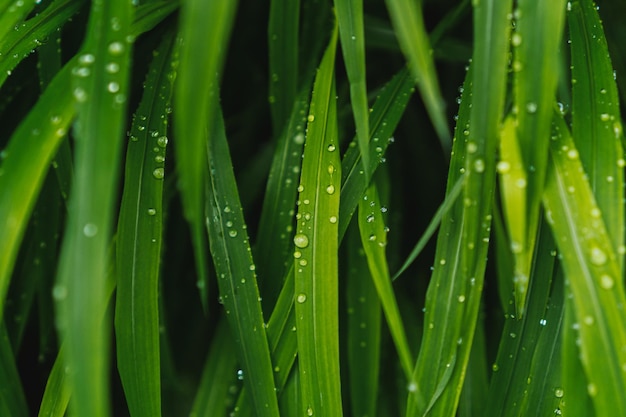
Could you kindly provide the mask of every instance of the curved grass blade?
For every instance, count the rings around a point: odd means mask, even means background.
[[[380,301],[362,247],[355,221],[354,227],[349,228],[345,247],[347,254],[346,290],[347,324],[347,358],[348,366],[351,410],[353,416],[377,416],[381,354],[381,310]]]
[[[562,256],[562,261],[567,280],[566,295],[572,297],[579,330],[581,361],[587,377],[587,390],[592,399],[597,415],[626,414],[626,399],[623,395],[626,390],[626,317],[623,307],[626,303],[620,265],[607,228],[612,226],[605,223],[601,210],[597,205],[576,148],[563,119],[557,114],[555,118],[555,133],[550,143],[550,161],[543,200],[547,218]],[[572,150],[577,151],[573,158]]]
[[[555,245],[549,229],[546,224],[540,231],[529,288],[527,313],[519,320],[515,318],[514,305],[510,304],[506,315],[507,319],[502,334],[488,396],[491,400],[485,403],[483,414],[507,417],[537,415],[549,415],[558,407],[562,390],[559,357],[561,344],[560,335],[563,319],[563,288],[562,279],[555,266]]]
[[[506,17],[512,8],[510,2],[494,1],[474,2],[475,42],[473,62],[464,84],[447,184],[448,194],[459,177],[467,175],[463,200],[458,200],[444,218],[438,236],[434,270],[426,295],[426,311],[424,319],[424,333],[414,373],[414,386],[417,395],[410,395],[407,407],[407,416],[452,416],[457,407],[475,329],[482,291],[491,223],[492,194],[495,183],[495,152],[500,119],[503,109],[508,48],[506,41],[509,28]]]
[[[218,322],[217,328],[212,338],[213,342],[209,351],[202,375],[201,381],[189,417],[205,417],[224,416],[228,414],[227,405],[224,399],[228,396],[229,390],[231,386],[236,367],[236,354],[234,342],[229,330],[227,321],[222,317]]]
[[[77,65],[78,57],[74,57],[66,64],[42,94],[38,101],[13,134],[5,151],[5,156],[0,167],[0,187],[3,191],[0,201],[0,274],[0,318],[3,313],[5,299],[11,272],[14,266],[16,256],[37,195],[54,154],[64,137],[76,113],[71,85],[71,71]],[[165,6],[161,1],[153,5],[141,6],[131,29],[131,36],[134,37],[149,29],[168,15],[176,5]]]
[[[271,0],[270,5],[270,10],[268,28],[269,70],[270,75],[269,90],[269,100],[275,134],[283,131],[293,112],[293,108],[297,98],[298,80],[298,73],[300,14],[300,0]]]
[[[336,26],[318,70],[313,90],[299,188],[299,205],[294,243],[295,294],[298,347],[298,359],[302,400],[301,412],[310,415],[331,415],[340,417],[342,413],[339,367],[338,288],[338,225],[341,166],[338,150],[338,140],[334,67],[336,49],[337,31]]]
[[[527,175],[525,187],[526,205],[521,218],[516,218],[513,223],[506,223],[509,230],[519,223],[526,225],[526,235],[523,241],[511,241],[511,247],[514,257],[515,300],[518,318],[522,316],[525,309],[526,295],[539,218],[539,212],[545,179],[553,106],[558,77],[558,52],[561,42],[565,12],[565,0],[546,2],[539,2],[532,0],[519,0],[516,10],[516,28],[511,37],[514,55],[513,59],[514,85],[514,108],[516,112],[517,137],[524,169]]]
[[[342,51],[344,58],[344,63],[349,81],[353,115],[356,128],[357,141],[362,158],[362,162],[366,184],[370,179],[368,170],[370,157],[369,146],[369,108],[367,96],[365,56],[365,40],[363,6],[363,0],[334,0]]]
[[[258,416],[278,417],[278,408],[270,352],[256,280],[255,270],[233,170],[221,113],[217,111],[213,125],[212,139],[208,141],[208,151],[209,171],[207,213],[206,219],[211,251],[217,273],[220,293],[238,352],[238,357],[244,376],[244,383],[249,392],[252,404]]]
[[[484,323],[480,318],[476,328],[463,386],[459,402],[458,417],[479,417],[484,415],[483,409],[489,400],[488,394],[487,355],[487,346]]]
[[[65,363],[65,348],[61,347],[58,354],[51,371],[50,371],[37,417],[61,417],[65,416],[71,395],[71,390],[68,379],[67,370]]]
[[[7,34],[11,33],[15,27],[22,23],[29,13],[33,10],[36,5],[36,0],[3,0],[0,4],[0,42],[7,38]]]
[[[386,229],[382,215],[380,202],[376,185],[372,184],[368,188],[359,205],[358,221],[363,249],[364,249],[371,276],[377,292],[400,360],[400,364],[407,381],[411,381],[414,362],[408,342],[389,274],[385,249],[387,244]]]
[[[28,407],[17,367],[16,359],[13,352],[5,324],[0,322],[0,413],[7,416],[24,417],[29,416]]]
[[[409,0],[386,0],[387,8],[401,48],[408,62],[411,73],[419,89],[434,127],[445,150],[449,150],[451,146],[451,137],[445,111],[445,103],[441,94],[433,60],[428,35],[425,28],[421,5]]]
[[[597,203],[601,211],[616,254],[619,254],[619,265],[623,263],[623,254],[619,250],[624,248],[624,238],[623,167],[624,163],[622,143],[623,131],[620,119],[620,110],[616,84],[601,21],[592,0],[572,1],[568,7],[568,19],[570,30],[572,69],[572,99],[572,135],[584,169],[588,176]]]
[[[295,103],[286,129],[281,135],[278,141],[267,182],[255,248],[255,255],[260,288],[264,306],[272,306],[276,300],[292,255],[292,244],[291,237],[294,221],[293,209],[297,194],[297,189],[301,163],[304,140],[304,129],[306,121],[306,113],[309,103],[308,92],[301,94]]]
[[[83,4],[83,0],[56,0],[50,4],[47,8],[22,24],[15,25],[16,30],[12,30],[4,37],[0,37],[0,85],[2,85],[6,79],[20,62],[38,48],[42,43],[44,39],[47,39],[66,23],[80,8]]]
[[[72,69],[72,93],[77,109],[77,122],[75,126],[75,146],[76,176],[70,198],[70,214],[61,253],[59,271],[55,288],[60,332],[67,349],[67,363],[70,368],[70,385],[75,394],[71,406],[73,414],[97,417],[110,415],[108,360],[108,333],[102,325],[101,312],[105,310],[106,300],[105,290],[107,258],[112,235],[121,146],[124,135],[131,44],[129,40],[132,4],[125,0],[112,0],[105,3],[94,3],[91,8],[87,39],[78,58],[77,66]]]
[[[182,40],[180,65],[175,94],[174,128],[178,139],[174,142],[178,164],[179,184],[185,217],[190,224],[197,271],[199,275],[199,287],[203,307],[207,310],[208,268],[205,258],[206,245],[203,229],[203,205],[204,187],[207,180],[205,155],[204,150],[208,132],[212,131],[210,115],[214,114],[217,103],[217,88],[228,39],[235,15],[237,1],[220,1],[188,0],[182,5],[180,17],[180,31]]]
[[[175,71],[172,64],[176,59],[177,47],[173,32],[168,32],[155,52],[146,80],[144,94],[134,117],[127,149],[124,187],[118,223],[117,242],[117,281],[115,323],[118,368],[131,416],[161,416],[161,403],[158,290],[163,229],[163,177],[168,125],[167,111],[170,101]]]

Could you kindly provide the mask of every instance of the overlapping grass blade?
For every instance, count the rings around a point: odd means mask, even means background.
[[[445,111],[445,103],[440,91],[429,41],[425,28],[421,5],[409,0],[386,0],[387,8],[401,48],[408,62],[411,73],[419,89],[432,122],[444,149],[448,150],[451,146],[451,137]]]
[[[212,339],[212,344],[208,354],[202,375],[201,381],[189,417],[205,417],[222,416],[227,415],[228,411],[225,399],[227,396],[235,375],[236,359],[236,353],[234,342],[226,320],[223,316],[219,321]]]
[[[407,407],[407,416],[425,415],[446,416],[454,414],[457,406],[477,320],[483,284],[490,230],[492,193],[495,182],[495,153],[499,125],[503,107],[506,73],[508,26],[506,17],[512,8],[510,2],[484,1],[475,5],[475,48],[472,66],[467,76],[463,89],[447,186],[449,192],[460,177],[467,175],[463,199],[457,201],[442,221],[442,225],[438,236],[434,270],[426,296],[425,328],[420,351],[414,373],[414,387],[417,395],[410,395]]]
[[[7,416],[26,417],[29,415],[28,408],[17,366],[16,359],[13,352],[5,324],[0,322],[0,388],[0,413]]]
[[[270,11],[268,27],[269,69],[270,76],[269,85],[269,101],[271,108],[273,125],[275,134],[281,133],[292,115],[297,93],[298,85],[299,40],[300,18],[300,0],[271,0],[270,5]]]
[[[346,278],[347,338],[347,364],[348,368],[351,410],[353,416],[372,416],[377,415],[377,410],[381,356],[381,308],[379,299],[360,240],[355,221],[353,227],[349,228],[346,237]]]
[[[560,331],[563,320],[563,282],[555,265],[556,252],[550,229],[547,225],[543,225],[538,240],[538,245],[529,286],[528,311],[520,320],[515,318],[514,304],[509,304],[497,358],[493,368],[494,372],[492,377],[488,396],[491,400],[487,402],[484,411],[484,415],[514,416],[547,415],[558,407],[562,391],[559,354],[561,345],[560,340]]]
[[[207,133],[212,131],[210,115],[214,114],[217,104],[218,84],[223,61],[238,1],[217,1],[189,0],[182,5],[180,17],[180,35],[182,39],[180,69],[175,92],[175,101],[174,128],[178,139],[175,143],[178,164],[179,184],[185,217],[190,225],[195,254],[196,266],[199,277],[199,286],[202,303],[206,310],[207,305],[208,275],[208,268],[205,258],[206,245],[203,230],[203,205],[204,187],[207,180],[205,156],[204,152]]]
[[[75,128],[75,148],[76,176],[70,196],[70,214],[61,253],[59,273],[55,290],[60,331],[67,348],[67,363],[70,368],[70,384],[75,395],[71,405],[74,415],[110,416],[108,362],[109,352],[107,331],[102,325],[102,312],[105,306],[105,273],[112,235],[121,146],[124,137],[130,50],[132,46],[129,41],[132,5],[124,0],[113,0],[102,4],[95,3],[91,9],[87,37],[72,73],[72,96],[76,104],[78,119]]]
[[[65,349],[61,348],[59,352],[52,368],[48,376],[48,379],[38,413],[38,417],[61,417],[65,416],[71,395],[71,391],[66,370],[65,359]]]
[[[463,386],[460,398],[458,414],[459,417],[479,417],[484,415],[484,408],[489,399],[488,394],[488,388],[487,343],[485,333],[485,325],[483,319],[479,318],[474,337]]]
[[[211,251],[217,274],[220,294],[237,348],[239,362],[241,366],[245,385],[249,392],[252,404],[258,416],[274,417],[278,415],[278,406],[274,385],[273,369],[255,274],[255,266],[252,259],[247,231],[240,203],[221,113],[216,112],[212,133],[212,139],[208,141],[208,156],[210,176],[208,183],[208,197],[206,218]]]
[[[21,24],[29,13],[33,10],[36,4],[36,0],[3,0],[0,4],[0,42],[6,38],[9,33],[15,29],[15,27]]]
[[[295,296],[295,305],[302,404],[301,413],[340,416],[342,412],[339,368],[338,289],[338,226],[341,167],[339,151],[334,73],[337,33],[336,27],[319,68],[315,81],[309,115],[298,197],[299,204],[294,242]]]
[[[155,52],[146,81],[143,97],[134,117],[127,149],[124,187],[118,224],[117,241],[117,281],[115,323],[118,367],[131,416],[159,416],[161,412],[161,402],[158,293],[163,226],[163,184],[165,155],[167,143],[168,113],[175,71],[171,63],[177,59],[177,45],[173,32],[168,32]]]
[[[40,13],[37,14],[32,18],[21,24],[15,24],[15,30],[11,30],[5,37],[0,36],[0,85],[2,85],[6,79],[20,62],[29,55],[56,31],[60,28],[67,22],[69,18],[77,12],[83,4],[84,0],[56,0]]]
[[[385,250],[387,243],[387,231],[383,218],[377,188],[375,183],[368,188],[359,205],[358,221],[363,249],[364,249],[371,276],[377,292],[400,360],[400,364],[407,381],[411,381],[414,362],[407,338],[389,274]]]
[[[363,0],[335,0],[334,3],[344,61],[350,87],[350,95],[358,145],[362,156],[362,163],[366,182],[369,183],[369,175],[368,171],[370,154],[369,149],[369,108],[367,96],[365,55],[365,39],[363,5]]]
[[[623,134],[617,88],[602,26],[598,13],[592,1],[584,0],[570,2],[568,17],[571,43],[572,75],[572,118],[572,135],[584,169],[588,176],[595,198],[604,220],[620,265],[622,265],[622,254],[618,250],[624,246],[623,159],[623,150],[621,142]]]
[[[579,346],[583,368],[587,377],[587,390],[592,399],[597,415],[626,414],[626,398],[622,395],[626,390],[626,352],[623,348],[626,344],[626,315],[623,309],[626,302],[620,264],[607,229],[612,226],[605,223],[601,210],[598,206],[584,172],[576,147],[562,118],[557,114],[555,118],[555,133],[550,143],[550,157],[543,203],[556,241],[562,255],[563,266],[567,280],[566,295],[573,297],[573,303],[580,342]]]
[[[292,256],[292,235],[294,220],[293,209],[296,199],[304,139],[304,129],[306,121],[306,113],[309,103],[307,94],[302,93],[298,100],[294,104],[288,124],[278,141],[271,167],[265,193],[255,248],[255,255],[260,287],[264,306],[272,306],[278,296],[284,277]]]
[[[511,38],[514,53],[512,66],[514,74],[514,111],[516,115],[517,138],[524,170],[527,177],[523,187],[526,195],[526,207],[522,212],[524,216],[513,219],[505,219],[509,232],[518,224],[525,225],[527,232],[523,241],[511,241],[511,247],[515,261],[515,299],[518,318],[524,313],[526,294],[536,236],[547,161],[548,147],[555,91],[558,77],[558,51],[562,36],[565,12],[565,0],[549,2],[538,2],[531,0],[520,0],[515,11],[516,26]]]

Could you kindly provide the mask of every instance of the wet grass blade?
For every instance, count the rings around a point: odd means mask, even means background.
[[[38,417],[61,417],[65,416],[71,395],[71,391],[66,370],[65,359],[65,349],[61,348],[59,352],[52,368],[49,374],[45,389],[39,410]]]
[[[365,40],[363,8],[363,0],[336,0],[334,1],[344,62],[350,86],[350,95],[354,120],[356,129],[357,142],[359,146],[366,183],[369,183],[369,174],[368,170],[370,154],[369,149],[369,108],[367,94],[365,57]]]
[[[381,324],[382,312],[379,299],[360,240],[355,221],[353,227],[349,228],[345,243],[347,270],[346,274],[347,342],[347,363],[349,379],[350,403],[353,416],[377,416],[377,410],[381,356]]]
[[[572,1],[569,7],[568,20],[570,29],[572,68],[572,107],[572,135],[584,169],[588,176],[597,203],[601,211],[616,254],[619,255],[619,264],[622,265],[622,253],[618,251],[624,247],[623,167],[624,163],[622,143],[623,131],[620,119],[620,110],[616,84],[601,21],[593,1]]]
[[[562,118],[557,114],[555,118],[555,132],[550,144],[550,162],[543,201],[550,224],[562,257],[562,261],[567,280],[566,297],[573,297],[573,303],[580,342],[581,361],[587,377],[587,390],[592,399],[597,415],[626,414],[626,398],[622,395],[626,390],[626,352],[623,348],[626,344],[626,315],[623,310],[626,300],[620,265],[608,231],[613,226],[605,223],[601,210],[597,205],[574,143]]]
[[[408,62],[411,73],[419,89],[432,122],[444,149],[449,150],[451,146],[451,137],[445,110],[445,103],[440,91],[428,36],[425,28],[421,5],[409,0],[386,0],[387,8],[401,48]]]
[[[416,395],[410,395],[407,407],[407,416],[427,415],[434,416],[448,416],[454,414],[457,407],[475,329],[482,291],[491,223],[492,194],[495,183],[495,155],[500,119],[503,112],[508,46],[506,41],[509,29],[506,17],[512,8],[509,2],[483,1],[474,5],[475,47],[473,61],[463,88],[447,185],[448,193],[460,177],[466,176],[464,198],[458,200],[444,218],[438,236],[433,275],[426,294],[426,311],[424,319],[424,333],[412,383]]]
[[[516,10],[516,27],[511,39],[514,55],[512,64],[514,75],[514,108],[516,112],[517,135],[523,168],[527,175],[524,190],[526,194],[526,206],[523,217],[515,219],[515,223],[507,223],[507,227],[510,231],[518,221],[526,226],[527,233],[523,242],[512,241],[511,246],[515,261],[515,297],[518,318],[523,315],[535,241],[547,161],[548,147],[554,100],[558,76],[558,52],[562,36],[565,13],[565,0],[550,2],[538,2],[530,0],[520,0]]]
[[[292,115],[292,110],[295,104],[298,86],[299,31],[300,27],[300,0],[271,0],[270,5],[270,11],[268,27],[269,67],[270,78],[269,83],[269,101],[272,114],[272,118],[275,135],[281,133]]]
[[[163,226],[163,184],[165,155],[167,143],[168,115],[166,110],[170,105],[174,69],[171,63],[177,59],[174,32],[168,32],[155,52],[147,77],[143,97],[134,117],[127,149],[124,188],[118,224],[117,241],[117,281],[115,323],[118,368],[131,416],[159,416],[161,412],[161,402],[158,293]]]
[[[101,313],[106,305],[105,286],[107,265],[112,234],[121,148],[124,136],[130,52],[131,46],[129,40],[132,5],[124,0],[114,0],[101,4],[95,3],[91,9],[87,37],[72,73],[72,92],[76,105],[78,118],[75,127],[75,156],[76,176],[70,196],[70,214],[61,253],[59,272],[55,289],[60,331],[67,348],[67,363],[70,368],[70,385],[75,395],[71,405],[74,415],[110,416],[108,361],[108,333],[102,325]]]
[[[294,239],[295,249],[294,253],[296,317],[302,408],[299,412],[311,415],[331,415],[340,417],[342,413],[339,367],[338,290],[338,227],[341,163],[339,158],[334,68],[337,34],[336,27],[319,68],[315,81],[308,121],[298,198],[299,204],[296,229]]]
[[[5,323],[0,323],[0,387],[0,411],[2,415],[20,417],[25,417],[29,415],[28,408],[19,373],[17,368],[17,364],[8,335]]]
[[[204,223],[203,216],[204,187],[207,180],[205,155],[204,150],[208,132],[212,131],[210,115],[214,114],[217,104],[218,84],[223,61],[238,1],[221,2],[217,1],[191,0],[183,3],[180,14],[180,35],[182,39],[180,67],[175,94],[175,102],[174,127],[178,140],[174,143],[176,151],[178,164],[179,184],[185,217],[190,224],[195,256],[201,299],[206,312],[207,305],[208,269],[205,258],[206,246],[203,228]]]
[[[13,31],[15,27],[20,25],[26,17],[34,8],[36,4],[36,0],[3,0],[0,4],[0,43],[7,38],[7,35]]]
[[[384,312],[387,323],[400,359],[400,364],[407,381],[411,381],[414,362],[394,292],[389,274],[385,250],[387,243],[387,231],[382,215],[381,205],[375,183],[368,188],[359,205],[358,221],[362,244],[373,281]]]
[[[84,2],[83,0],[58,0],[53,2],[44,10],[22,24],[15,24],[15,30],[10,31],[6,36],[0,38],[0,85],[2,85],[6,79],[20,62],[29,55],[56,31],[62,27],[68,20],[72,16],[80,9]]]
[[[208,156],[210,176],[208,184],[207,225],[211,251],[217,275],[220,294],[237,348],[239,362],[243,373],[244,383],[248,390],[252,404],[259,417],[278,417],[278,404],[274,389],[275,385],[269,347],[256,279],[255,268],[251,254],[249,240],[239,198],[221,113],[217,112],[213,125],[212,139],[208,141]]]

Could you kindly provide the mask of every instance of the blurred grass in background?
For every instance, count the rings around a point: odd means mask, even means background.
[[[625,99],[624,3],[612,0],[597,6],[592,1],[484,0],[285,0],[225,2],[200,0],[0,0],[0,416],[355,416],[626,416],[626,321],[624,285],[624,139],[620,101]]]

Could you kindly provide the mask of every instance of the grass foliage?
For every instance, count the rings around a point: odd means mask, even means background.
[[[620,101],[626,97],[626,55],[621,47],[624,2],[613,0],[598,8],[592,0],[384,0],[272,0],[267,2],[184,0],[0,0],[0,415],[20,417],[296,416],[419,417],[626,416],[626,296],[624,286],[624,139]]]

